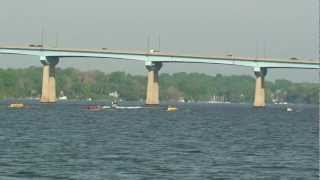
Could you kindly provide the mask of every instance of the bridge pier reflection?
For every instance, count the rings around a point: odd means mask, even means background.
[[[40,102],[45,103],[53,103],[57,101],[56,94],[56,86],[55,71],[55,67],[58,63],[59,62],[59,58],[55,57],[41,57],[41,63],[43,64],[43,68],[42,87],[42,92]]]
[[[265,102],[265,82],[264,80],[267,73],[267,69],[265,68],[255,68],[256,84],[255,89],[255,93],[254,102],[253,106],[257,108],[264,107],[265,107],[266,103]]]
[[[146,97],[146,101],[145,104],[147,105],[154,106],[159,105],[159,70],[161,69],[162,65],[162,63],[160,62],[147,62],[146,65],[146,67],[148,71],[148,76]]]

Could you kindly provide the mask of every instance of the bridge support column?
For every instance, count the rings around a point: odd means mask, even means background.
[[[254,104],[253,106],[257,108],[265,107],[266,103],[265,102],[265,84],[264,80],[267,73],[267,69],[265,68],[258,68],[256,69],[255,70],[256,82],[255,91]]]
[[[159,75],[158,73],[162,66],[162,63],[160,62],[149,62],[145,64],[148,71],[148,80],[146,96],[146,100],[145,104],[147,105],[154,106],[159,105]]]
[[[40,102],[45,103],[52,103],[56,102],[56,89],[55,70],[55,66],[58,64],[59,60],[58,58],[54,57],[43,57],[41,58],[41,62],[43,65],[43,69],[42,88],[42,93],[41,97]]]

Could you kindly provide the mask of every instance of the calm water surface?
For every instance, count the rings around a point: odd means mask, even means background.
[[[210,179],[317,179],[319,155],[318,138],[318,108],[314,106],[295,106],[297,112],[288,113],[278,106],[255,110],[249,105],[217,105],[193,104],[179,105],[178,113],[168,113],[162,108],[150,108],[135,110],[109,110],[102,112],[90,112],[81,108],[82,102],[68,103],[60,103],[53,105],[43,105],[36,103],[31,103],[32,109],[16,110],[6,109],[5,102],[1,102],[0,115],[0,179],[8,180],[35,179],[68,179],[81,180],[110,179],[114,180],[121,179],[139,180],[144,179],[181,179],[185,180]]]

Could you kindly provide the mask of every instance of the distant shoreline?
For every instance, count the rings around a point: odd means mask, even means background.
[[[182,102],[209,101],[215,102],[248,103],[253,103],[255,80],[252,76],[240,75],[224,76],[220,74],[212,76],[201,73],[185,73],[184,72],[171,74],[162,73],[159,78],[160,90],[160,97],[161,101],[167,101],[169,100]],[[116,92],[120,94],[119,98],[125,101],[144,101],[146,94],[146,85],[147,80],[146,76],[138,75],[133,75],[122,72],[115,72],[108,74],[98,71],[88,71],[84,72],[73,68],[61,69],[56,69],[57,91],[57,96],[65,96],[69,99],[82,100],[90,99],[95,100],[109,100],[114,99],[108,94]],[[0,69],[0,99],[15,99],[36,98],[41,96],[42,67],[30,67],[22,69]],[[266,81],[266,99],[268,104],[279,102],[285,102],[297,104],[318,104],[318,93],[320,85],[315,83],[296,83],[286,80],[275,80],[274,82]]]

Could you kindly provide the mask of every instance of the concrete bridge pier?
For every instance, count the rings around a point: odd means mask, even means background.
[[[256,81],[255,91],[254,104],[253,106],[257,108],[260,108],[265,107],[266,103],[265,102],[265,84],[264,80],[267,73],[267,69],[265,68],[255,68],[254,71],[255,71]]]
[[[162,63],[160,62],[146,62],[146,67],[148,71],[148,80],[147,85],[146,100],[145,104],[151,106],[155,106],[159,105],[159,70],[161,69],[162,65]]]
[[[45,103],[54,103],[57,101],[56,94],[56,88],[55,71],[55,67],[58,63],[59,62],[59,58],[57,57],[41,57],[41,63],[43,64],[43,68],[42,87],[42,93],[41,97],[40,102]]]

